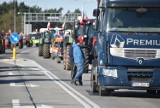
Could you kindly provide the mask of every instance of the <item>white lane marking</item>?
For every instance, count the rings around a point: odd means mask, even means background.
[[[35,108],[34,106],[20,106],[20,101],[17,99],[13,99],[12,102],[13,108]],[[51,108],[55,108],[50,106],[44,105],[43,104],[40,106],[36,106],[36,108]]]
[[[13,99],[12,102],[13,108],[20,108],[20,104],[18,99]]]
[[[22,85],[18,84],[17,85],[14,83],[10,83],[10,86],[13,87],[25,87],[23,86],[32,87],[38,87],[40,85],[32,84],[25,84],[27,85],[21,84]]]
[[[11,72],[9,72],[9,75],[13,75],[13,73]]]
[[[86,97],[77,91],[67,84],[59,79],[59,78],[49,71],[44,68],[40,65],[34,61],[33,60],[29,60],[42,70],[41,72],[42,72],[51,79],[57,79],[60,81],[55,81],[55,83],[56,83],[63,89],[67,92],[78,101],[86,108],[92,108],[90,107],[99,108],[101,107],[97,105],[97,104],[90,100]]]

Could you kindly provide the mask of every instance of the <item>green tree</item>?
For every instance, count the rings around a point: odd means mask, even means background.
[[[14,14],[13,10],[9,10],[9,12],[4,14],[3,15],[0,19],[1,24],[0,29],[3,30],[8,31],[10,28],[13,32],[13,26],[14,28],[13,24],[14,26],[13,22],[14,24],[13,16],[13,12]]]

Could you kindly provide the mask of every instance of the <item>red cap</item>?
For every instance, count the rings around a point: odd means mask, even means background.
[[[78,39],[80,43],[83,43],[83,36],[78,36]]]

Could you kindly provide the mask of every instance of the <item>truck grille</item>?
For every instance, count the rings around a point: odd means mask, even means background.
[[[134,49],[136,50],[130,49],[132,50],[128,49],[125,49],[124,52],[124,56],[128,58],[133,58],[134,59],[138,57],[141,57],[145,59],[152,59],[156,58],[157,51],[155,50],[140,50]]]
[[[128,81],[139,82],[147,82],[151,81],[151,78],[153,74],[153,68],[151,67],[146,68],[148,67],[128,67],[127,72],[128,77]]]

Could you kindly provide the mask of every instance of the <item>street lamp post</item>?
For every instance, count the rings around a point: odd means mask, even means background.
[[[14,32],[16,32],[16,5],[17,1],[15,0],[13,0],[14,8]]]

